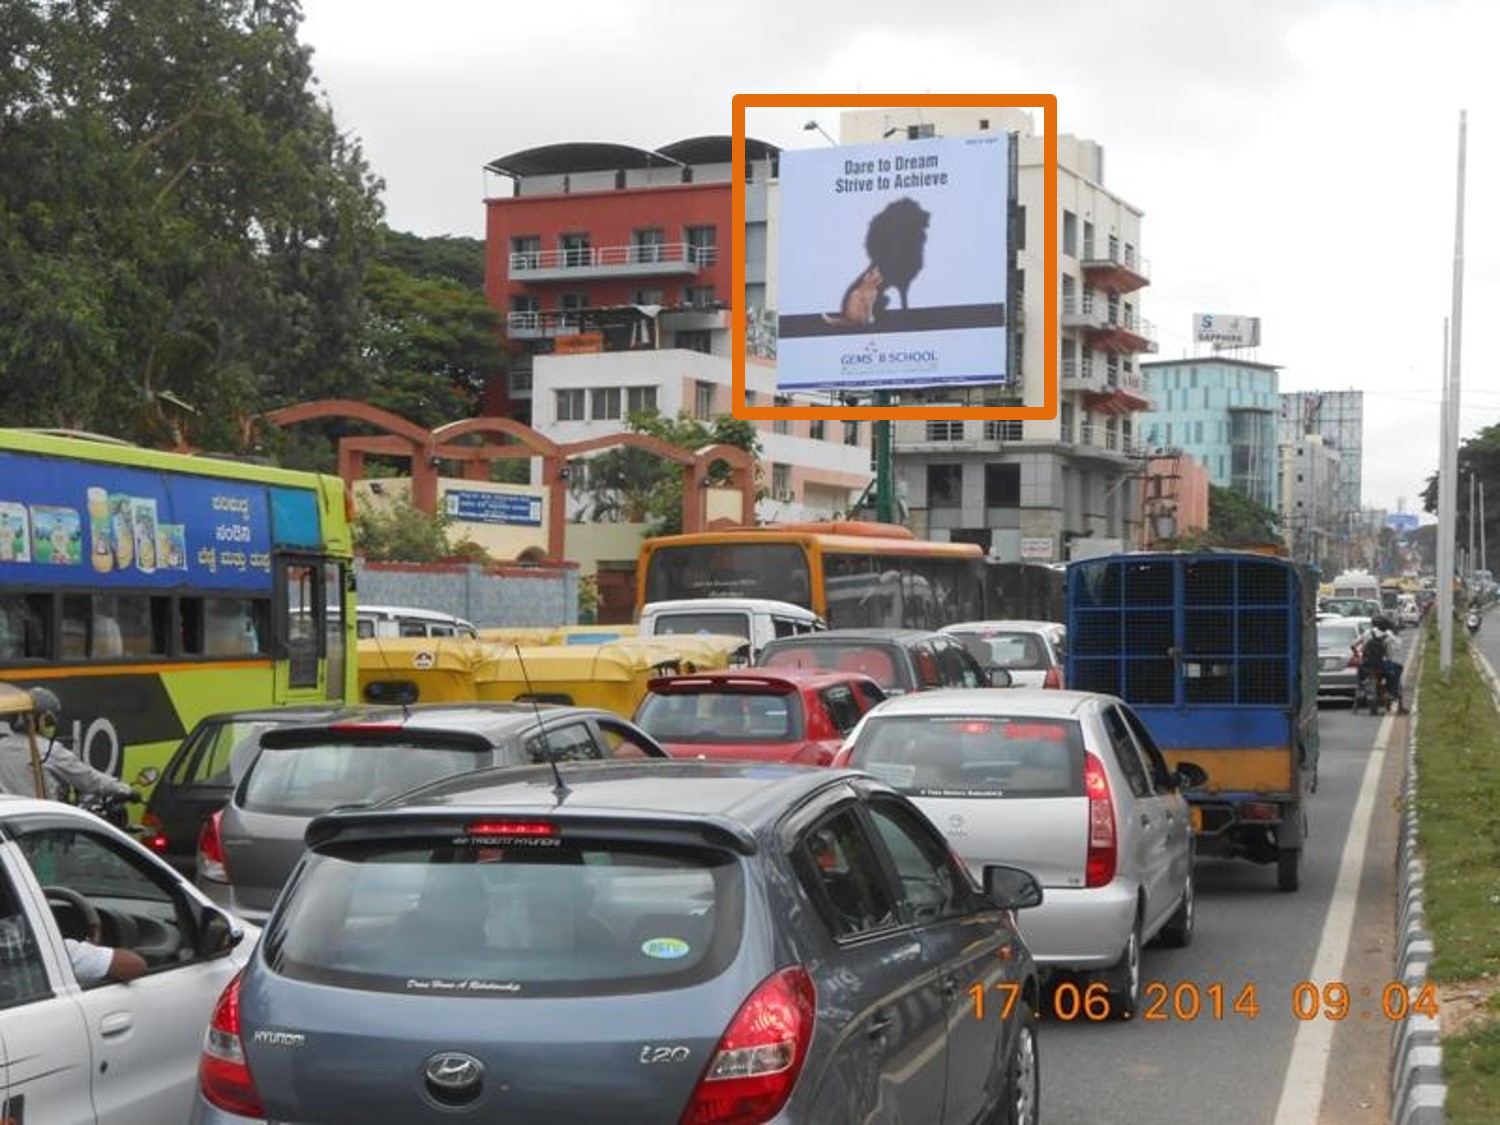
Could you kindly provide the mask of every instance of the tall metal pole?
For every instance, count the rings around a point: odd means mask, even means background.
[[[1477,566],[1475,517],[1476,513],[1476,478],[1471,468],[1468,477],[1470,483],[1469,492],[1468,521],[1468,547],[1465,570],[1466,576],[1471,577]]]
[[[1463,254],[1466,140],[1466,110],[1460,110],[1454,256],[1453,265],[1451,343],[1448,349],[1451,354],[1448,364],[1448,393],[1445,403],[1447,422],[1443,462],[1440,472],[1440,482],[1447,485],[1447,507],[1440,502],[1439,522],[1441,535],[1448,545],[1447,559],[1448,569],[1440,571],[1440,583],[1451,592],[1455,576],[1452,567],[1456,535],[1455,515],[1458,462],[1457,451],[1460,413],[1462,334]],[[1453,624],[1450,599],[1450,611],[1441,618],[1444,631],[1441,647],[1440,671],[1446,676],[1451,669]]]
[[[1485,530],[1484,483],[1481,479],[1478,485],[1479,493],[1479,551],[1480,569],[1488,571]]]
[[[1449,399],[1452,390],[1449,351],[1449,322],[1445,317],[1443,343],[1441,424],[1437,542],[1437,604],[1440,639],[1440,669],[1446,676],[1452,661],[1453,590],[1455,534],[1453,519],[1453,499],[1454,483],[1447,471],[1449,449],[1451,445]]]

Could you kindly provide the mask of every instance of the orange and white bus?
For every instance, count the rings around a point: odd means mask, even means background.
[[[983,616],[982,551],[976,544],[927,542],[898,525],[838,521],[736,529],[653,538],[644,542],[639,559],[637,609],[649,603],[676,599],[722,597],[778,599],[804,607],[820,615],[830,628],[871,627],[934,628]]]

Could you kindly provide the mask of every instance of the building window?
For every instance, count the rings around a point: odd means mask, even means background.
[[[659,306],[664,304],[664,292],[660,289],[641,289],[635,291],[633,304],[642,305],[652,305]]]
[[[1020,506],[1020,464],[989,464],[985,465],[985,508],[1016,508]]]
[[[930,509],[951,509],[961,507],[962,493],[962,464],[934,464],[927,466],[927,485],[928,505]]]
[[[824,420],[820,419],[815,419],[809,422],[809,436],[812,440],[816,440],[820,441],[825,440],[826,429]]]
[[[537,269],[541,262],[541,238],[535,235],[511,237],[511,269]]]
[[[793,492],[790,465],[782,463],[773,463],[772,468],[771,480],[773,499],[784,501],[793,501]]]
[[[665,240],[664,231],[660,228],[638,228],[632,232],[631,254],[632,261],[638,263],[656,263],[663,261],[663,248]]]
[[[1082,238],[1082,260],[1093,260],[1094,254],[1094,224],[1086,219],[1083,223]]]
[[[519,296],[512,296],[509,300],[510,311],[517,313],[533,313],[539,310],[540,304],[538,297],[530,295],[523,295]]]
[[[979,130],[988,130],[990,127],[990,120],[987,118],[980,118],[978,124]]]
[[[1065,443],[1072,443],[1074,439],[1074,416],[1075,412],[1073,404],[1064,402],[1060,408],[1061,440]]]
[[[984,436],[986,441],[1020,441],[1022,437],[1022,422],[1018,420],[986,420],[984,424]]]
[[[960,420],[938,420],[926,422],[926,441],[931,442],[948,442],[961,441],[964,436],[964,423]]]
[[[860,423],[856,420],[844,422],[844,444],[848,446],[858,446],[860,443]]]
[[[675,332],[674,343],[676,348],[707,354],[712,354],[712,333],[708,330],[690,330]]]
[[[565,267],[579,267],[591,265],[590,239],[587,233],[562,234],[559,238],[559,248],[561,252],[561,264]]]
[[[920,123],[922,124],[909,125],[906,130],[908,139],[917,139],[930,138],[935,136],[935,125],[928,123]]]
[[[713,266],[716,261],[716,226],[687,226],[684,232],[688,250],[688,262],[702,266]]]
[[[583,388],[560,390],[556,391],[556,417],[559,422],[585,420],[585,392]]]
[[[776,434],[783,435],[789,435],[791,431],[790,419],[778,418],[773,420],[772,432]],[[787,408],[793,405],[791,395],[775,395],[772,406],[779,408]]]
[[[591,416],[593,420],[617,420],[621,418],[621,389],[617,387],[611,388],[593,388],[592,393],[592,405]]]
[[[757,397],[757,393],[752,390],[745,390],[745,405],[748,407],[753,407],[756,405]]]
[[[715,386],[712,382],[698,381],[695,383],[694,406],[694,417],[699,420],[708,420],[712,418],[714,412]]]
[[[508,381],[509,389],[512,395],[522,394],[530,396],[533,385],[533,373],[529,360],[523,365],[519,363],[511,368],[508,375]]]
[[[1015,208],[1016,218],[1015,244],[1017,250],[1024,250],[1026,246],[1026,229],[1027,210],[1024,205],[1019,205]]]
[[[1062,245],[1063,253],[1071,257],[1077,257],[1077,216],[1070,211],[1064,210],[1063,215]]]
[[[684,300],[686,304],[696,309],[711,308],[715,303],[715,290],[713,286],[689,286],[684,289]]]
[[[626,409],[629,414],[657,411],[657,388],[653,386],[633,386],[626,389]]]

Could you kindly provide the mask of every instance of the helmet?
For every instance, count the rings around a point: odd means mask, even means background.
[[[52,735],[61,727],[62,704],[54,692],[44,687],[30,689],[29,694],[32,701],[37,729]]]

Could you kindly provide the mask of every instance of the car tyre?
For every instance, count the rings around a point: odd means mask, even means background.
[[[1301,848],[1282,848],[1278,850],[1276,858],[1278,890],[1285,893],[1296,892],[1300,886],[1300,873],[1302,854]]]
[[[1038,1125],[1041,1084],[1036,1021],[1029,1005],[1023,1000],[1018,1002],[1012,1014],[1016,1024],[1016,1030],[1005,1068],[1005,1087],[1003,1095],[994,1115],[988,1119],[991,1125]]]
[[[1191,861],[1184,885],[1182,902],[1160,932],[1160,941],[1163,946],[1174,948],[1184,948],[1191,944],[1195,925],[1196,908],[1195,903],[1195,876]]]
[[[1118,963],[1104,972],[1104,982],[1108,991],[1112,1016],[1118,1019],[1129,1019],[1140,1004],[1142,980],[1141,974],[1142,922],[1138,912],[1130,934]]]

